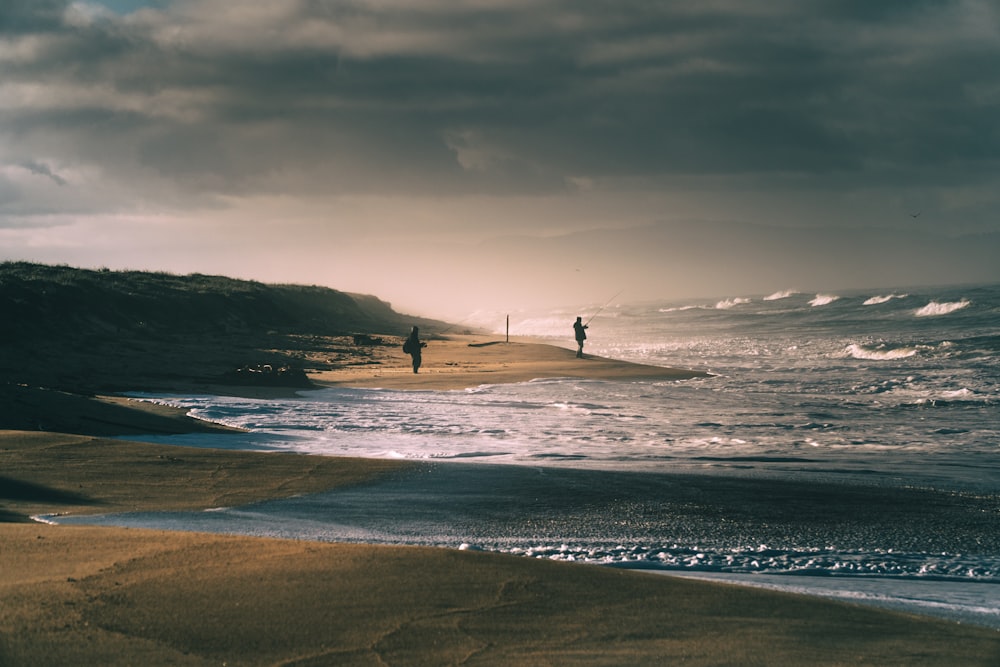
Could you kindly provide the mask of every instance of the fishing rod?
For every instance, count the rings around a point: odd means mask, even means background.
[[[625,290],[623,288],[613,296],[598,309],[584,325],[586,326],[602,311],[616,298]]]
[[[457,327],[461,325],[476,316],[477,313],[474,312],[465,318],[455,323],[451,324],[447,327],[441,331],[437,332],[437,335],[442,335],[453,328]]]

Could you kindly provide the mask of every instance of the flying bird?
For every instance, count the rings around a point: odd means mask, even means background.
[[[912,218],[916,218],[920,216],[922,213],[922,211],[919,211],[915,213],[911,213],[910,215]]]

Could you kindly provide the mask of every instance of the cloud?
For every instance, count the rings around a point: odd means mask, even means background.
[[[64,186],[68,183],[64,178],[53,172],[49,166],[44,164],[29,160],[17,165],[25,169],[34,174],[46,177],[59,186]]]
[[[246,232],[265,234],[285,216],[279,211],[254,213],[254,201],[283,201],[288,218],[310,209],[317,228],[347,228],[372,219],[327,215],[323,211],[358,211],[343,201],[381,200],[373,209],[434,221],[435,233],[462,239],[475,227],[482,239],[502,225],[546,235],[692,217],[791,227],[944,227],[955,233],[989,232],[1000,226],[1000,132],[996,64],[1000,59],[1000,11],[991,0],[848,2],[640,1],[498,0],[405,2],[401,0],[280,0],[263,4],[208,0],[69,2],[16,0],[6,2],[0,24],[0,164],[6,224],[23,226],[31,215],[199,215],[211,222],[221,210],[246,212]],[[385,218],[378,223],[396,230],[403,222]],[[916,208],[926,211],[915,224],[907,212]],[[12,175],[19,164],[33,179]]]
[[[8,50],[29,39],[47,40],[32,62],[15,62],[7,83],[7,123],[40,132],[52,126],[66,132],[90,120],[126,133],[139,154],[123,157],[161,168],[166,178],[184,177],[175,154],[191,155],[192,146],[205,146],[185,161],[196,172],[210,155],[220,180],[208,188],[266,187],[266,173],[309,161],[314,168],[348,161],[387,190],[403,187],[440,190],[531,187],[515,180],[462,179],[463,160],[482,160],[482,149],[456,150],[455,137],[491,137],[507,158],[529,165],[558,184],[569,174],[587,173],[597,178],[633,174],[793,172],[813,177],[832,172],[910,171],[913,164],[937,159],[968,166],[987,161],[998,140],[989,130],[995,110],[993,65],[999,52],[994,9],[986,2],[889,4],[876,11],[849,4],[831,13],[817,12],[817,3],[698,3],[620,3],[609,14],[606,3],[411,3],[286,1],[252,5],[213,1],[181,2],[120,17],[93,11],[94,4],[69,3],[61,27],[52,24],[56,3],[45,3],[36,11],[20,8],[22,34],[9,39]],[[416,179],[385,166],[394,162],[421,171]],[[166,135],[181,144],[174,152],[157,142]],[[81,157],[99,162],[102,156],[80,145]],[[269,155],[268,163],[253,159],[254,152]]]

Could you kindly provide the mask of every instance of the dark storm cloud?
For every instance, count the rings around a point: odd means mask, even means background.
[[[62,186],[66,185],[66,180],[52,171],[50,167],[47,165],[32,161],[27,161],[17,166],[20,166],[34,174],[46,177],[56,184]]]
[[[62,23],[61,18],[66,5],[66,1],[54,0],[5,0],[3,10],[0,14],[0,34],[8,33],[15,34],[40,30],[58,29]]]
[[[626,179],[655,189],[680,176],[745,176],[755,186],[779,185],[849,190],[912,183],[945,187],[950,180],[969,186],[993,182],[1000,156],[997,10],[991,2],[580,2],[376,3],[315,1],[251,5],[223,2],[179,2],[122,16],[89,4],[14,2],[0,25],[6,103],[0,105],[1,160],[96,167],[108,178],[131,182],[140,197],[193,197],[273,191],[287,193],[534,193],[564,189],[569,179]]]

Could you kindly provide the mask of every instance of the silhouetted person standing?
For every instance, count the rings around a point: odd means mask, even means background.
[[[404,343],[403,348],[404,353],[410,354],[412,358],[413,373],[418,373],[422,360],[421,349],[426,346],[426,343],[419,340],[419,331],[417,326],[413,326],[409,336]]]
[[[578,346],[577,358],[583,358],[583,350],[584,342],[586,339],[586,335],[585,330],[589,327],[582,323],[582,318],[578,316],[573,326],[575,334],[575,338]]]

